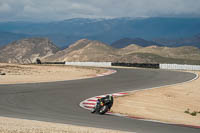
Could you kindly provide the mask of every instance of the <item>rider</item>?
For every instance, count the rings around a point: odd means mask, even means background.
[[[110,110],[113,104],[113,100],[114,102],[113,97],[112,95],[108,95],[105,97],[100,98],[97,100],[97,104],[95,108],[92,112],[93,113],[97,111],[101,105],[103,102],[103,104],[107,104],[109,109]]]
[[[100,99],[100,101],[104,102],[103,103],[108,105],[109,109],[110,110],[113,104],[113,96],[111,95],[107,95],[107,96]]]

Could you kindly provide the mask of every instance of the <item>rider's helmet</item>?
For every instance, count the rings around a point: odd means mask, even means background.
[[[106,100],[107,99],[111,100],[112,98],[112,94],[110,94],[106,96]]]

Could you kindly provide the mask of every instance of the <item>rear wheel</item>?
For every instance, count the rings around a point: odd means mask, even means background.
[[[101,107],[100,111],[99,109],[99,114],[105,114],[109,109],[107,105],[103,105],[105,106]]]

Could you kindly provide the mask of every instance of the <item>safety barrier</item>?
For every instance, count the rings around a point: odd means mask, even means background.
[[[114,63],[108,62],[61,62],[57,62],[53,64],[59,64],[61,63],[67,65],[84,66],[88,66],[103,67],[118,66],[133,67],[150,68],[159,69],[163,69],[180,70],[200,70],[200,65],[189,65],[173,64],[155,64],[139,63],[126,63],[112,62]]]
[[[117,63],[112,63],[112,66],[120,66],[133,67],[137,67],[146,68],[150,68],[159,69],[159,64],[154,64],[140,63],[121,63],[115,62]]]
[[[200,65],[187,65],[173,64],[159,64],[159,68],[162,69],[166,69],[181,70],[200,70]]]
[[[65,64],[65,62],[41,62],[41,64]]]
[[[65,65],[69,65],[82,66],[90,66],[103,67],[110,67],[111,66],[111,62],[65,62]]]

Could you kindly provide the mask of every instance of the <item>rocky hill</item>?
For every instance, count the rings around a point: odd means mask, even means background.
[[[118,62],[139,63],[169,63],[190,64],[200,64],[200,49],[195,47],[187,46],[179,47],[175,48],[161,47],[154,45],[146,47],[144,47],[134,44],[129,45],[126,47],[119,49],[114,48],[108,45],[98,41],[94,41],[85,39],[81,39],[67,48],[61,51],[60,51],[53,55],[45,58],[44,59],[43,61],[98,61],[105,61]]]
[[[25,39],[13,42],[1,48],[0,49],[0,62],[9,63],[30,63],[35,62],[36,58],[41,58],[41,59],[54,54],[59,50],[52,42],[45,38],[32,38],[28,39]]]
[[[190,46],[174,47],[161,47],[154,45],[146,47],[142,47],[134,44],[121,49],[119,52],[121,53],[119,54],[130,54],[137,53],[154,54],[163,57],[169,58],[180,59],[195,60],[199,60],[200,58],[200,49],[196,47]]]
[[[5,46],[0,49],[0,62],[17,63],[30,63],[35,62],[36,58],[41,58],[42,62],[46,61],[50,62],[61,61],[83,61],[102,62],[106,61],[113,62],[141,63],[167,63],[190,64],[200,64],[200,49],[196,47],[189,46],[185,46],[173,48],[167,47],[162,47],[154,45],[146,47],[144,47],[134,44],[129,45],[123,48],[119,49],[111,47],[111,46],[99,41],[90,40],[86,39],[82,39],[69,46],[69,47],[63,50],[59,50],[52,42],[47,39],[43,38],[33,38],[27,39],[17,41]]]
[[[130,62],[132,57],[135,56],[136,56],[142,60],[146,63],[169,63],[186,64],[200,64],[200,49],[196,47],[188,46],[177,47],[173,48],[169,47],[161,47],[154,45],[146,47],[142,47],[135,44],[131,44],[126,47],[119,50],[118,52],[123,58],[119,60],[121,61]]]
[[[112,61],[115,59],[116,53],[116,49],[115,49],[108,45],[98,41],[94,41],[86,39],[82,39],[80,40],[69,46],[70,47],[58,52],[54,55],[48,57],[43,60],[45,61]]]

